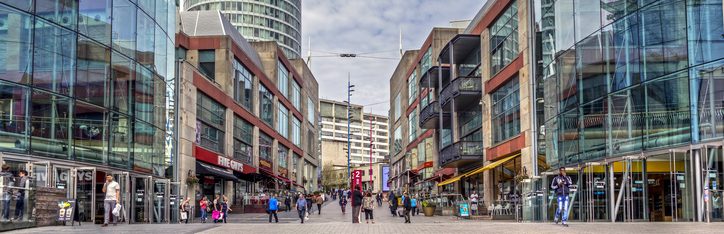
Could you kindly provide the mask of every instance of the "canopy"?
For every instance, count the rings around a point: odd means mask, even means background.
[[[442,186],[459,181],[462,177],[467,177],[486,171],[497,167],[508,161],[513,159],[516,157],[520,156],[520,152],[516,154],[494,162],[471,171],[454,177],[439,183],[438,182],[438,186]]]
[[[226,169],[200,162],[196,161],[196,173],[202,175],[209,175],[220,178],[224,178],[224,179],[237,181],[240,179],[239,178],[235,176],[231,170]]]

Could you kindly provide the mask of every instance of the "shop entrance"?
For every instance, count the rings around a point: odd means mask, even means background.
[[[568,201],[569,203],[567,208],[568,212],[568,220],[582,220],[581,214],[582,210],[581,210],[579,190],[581,182],[580,178],[582,169],[578,167],[566,167],[566,174],[570,177],[574,184],[570,188]],[[558,206],[557,200],[557,196],[554,190],[550,187],[553,180],[558,174],[558,170],[542,173],[543,185],[547,194],[544,205],[546,208],[545,217],[549,220],[553,220]]]
[[[611,163],[614,169],[613,174],[613,209],[612,214],[615,214],[613,220],[622,222],[643,221],[648,219],[648,211],[647,207],[644,187],[645,181],[645,165],[644,161],[638,157],[630,156],[632,157],[626,157],[622,160]]]
[[[722,209],[724,204],[722,198],[724,194],[724,190],[722,187],[722,179],[724,179],[724,153],[722,145],[714,146],[710,145],[703,148],[704,153],[702,157],[702,165],[703,171],[702,175],[703,179],[703,206],[705,210],[704,215],[704,221],[711,222],[717,222],[724,221],[722,217]]]
[[[153,209],[152,214],[154,223],[168,223],[169,211],[169,183],[170,183],[168,179],[154,179],[153,188]]]
[[[583,221],[593,222],[598,221],[610,221],[608,214],[610,209],[608,199],[609,199],[608,182],[609,167],[607,164],[597,163],[587,163],[581,170],[580,183],[581,193],[581,217]]]
[[[130,213],[131,211],[130,220],[131,223],[149,223],[151,219],[150,218],[150,204],[151,198],[149,190],[151,187],[150,182],[151,176],[133,176],[132,174],[130,181],[131,182],[130,187],[132,190],[131,198],[132,196],[131,206]]]
[[[114,172],[110,174],[114,177],[114,179],[120,186],[121,192],[120,190],[121,199],[120,197],[121,202],[121,206],[124,207],[122,216],[121,214],[118,220],[120,222],[127,222],[129,221],[128,217],[130,216],[130,210],[128,209],[130,206],[129,193],[130,181],[128,172]]]

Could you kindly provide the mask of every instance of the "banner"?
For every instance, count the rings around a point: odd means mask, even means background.
[[[386,192],[390,190],[388,182],[389,182],[389,174],[390,170],[389,166],[383,166],[382,169],[382,191]]]
[[[58,214],[58,221],[73,221],[75,207],[76,205],[76,200],[74,199],[69,199],[67,200],[59,200],[57,204],[59,209]]]

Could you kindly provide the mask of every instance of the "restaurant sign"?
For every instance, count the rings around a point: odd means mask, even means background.
[[[239,172],[248,174],[249,173],[255,173],[257,169],[252,166],[218,154],[212,151],[203,148],[195,145],[194,150],[194,155],[197,160],[201,161],[224,168],[227,168]]]

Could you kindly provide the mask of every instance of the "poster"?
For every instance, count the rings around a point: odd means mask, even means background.
[[[459,206],[459,211],[460,217],[468,217],[470,216],[469,211],[469,204],[467,203],[460,203]]]
[[[388,182],[389,182],[389,166],[383,166],[382,169],[382,191],[386,192],[390,190]]]
[[[70,199],[66,200],[59,200],[57,204],[59,209],[58,214],[58,221],[73,221],[74,214],[74,210],[76,205],[76,201],[73,199]]]

